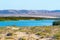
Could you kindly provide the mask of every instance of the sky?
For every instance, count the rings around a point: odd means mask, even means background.
[[[0,10],[12,9],[19,10],[25,9],[28,10],[60,10],[60,0],[0,0]]]

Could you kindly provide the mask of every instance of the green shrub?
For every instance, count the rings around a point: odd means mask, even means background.
[[[59,21],[55,21],[54,20],[53,25],[60,25],[60,20]]]
[[[54,37],[58,40],[60,40],[60,32],[59,32],[55,34]]]

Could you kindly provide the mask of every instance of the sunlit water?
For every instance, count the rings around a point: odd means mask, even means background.
[[[53,24],[54,20],[19,20],[17,21],[0,21],[0,26],[14,26],[12,25],[21,26],[51,26]]]

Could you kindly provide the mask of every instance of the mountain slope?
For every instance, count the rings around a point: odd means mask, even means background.
[[[35,17],[40,16],[49,16],[56,17],[60,17],[60,10],[55,10],[51,11],[47,10],[0,10],[0,16],[22,16],[20,15],[27,16],[37,16]]]

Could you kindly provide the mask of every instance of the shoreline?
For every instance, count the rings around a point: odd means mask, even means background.
[[[14,21],[19,20],[60,20],[60,18],[45,18],[33,17],[0,17],[0,21],[4,21],[7,20],[7,21],[12,20],[16,20]]]

